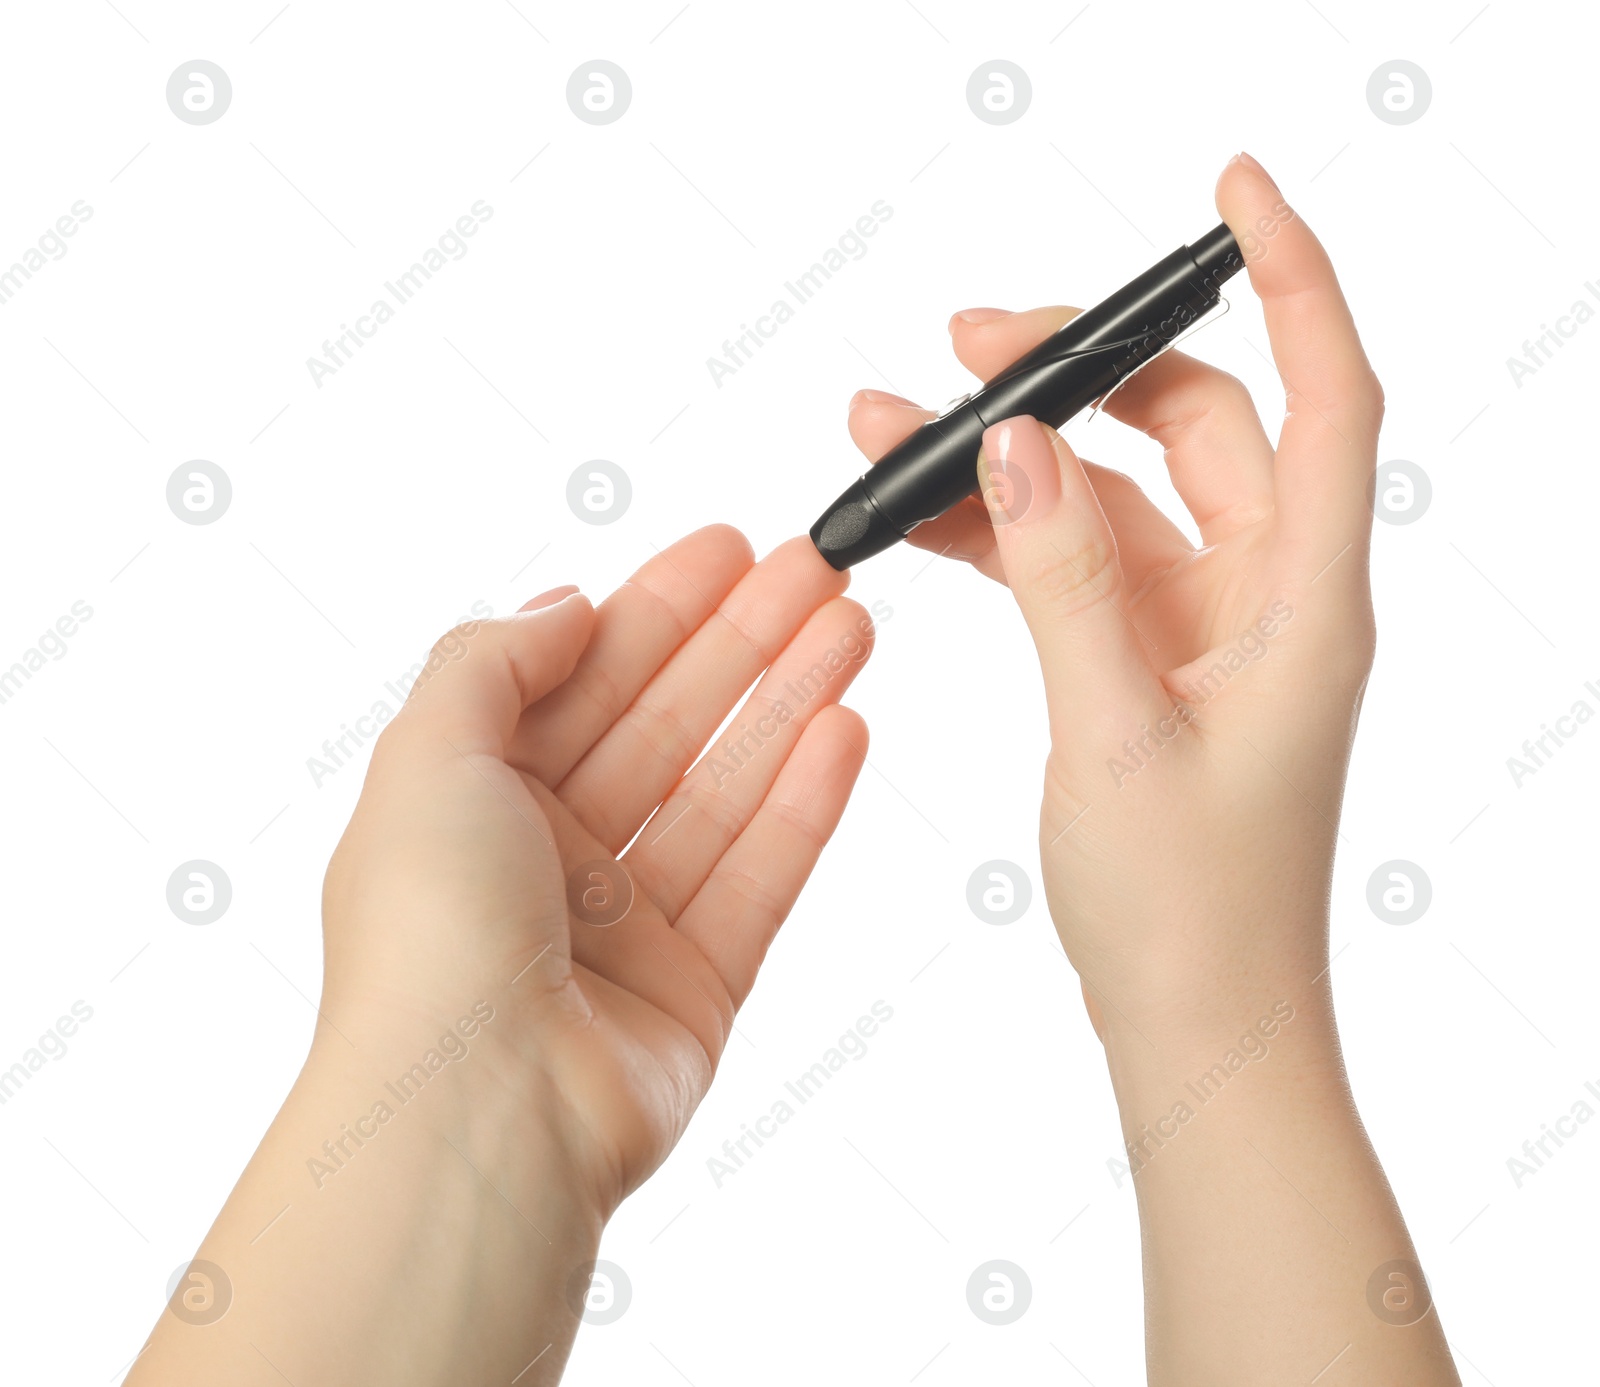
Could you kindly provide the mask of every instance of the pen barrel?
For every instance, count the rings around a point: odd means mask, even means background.
[[[976,466],[986,423],[968,403],[945,417],[925,422],[875,465],[863,479],[881,512],[902,534],[941,514],[980,489]]]
[[[1093,308],[1084,311],[1033,350],[992,378],[967,404],[989,424],[1027,413],[1057,428],[1153,358],[1221,299],[1218,277],[1202,271],[1189,247],[1182,247]]]

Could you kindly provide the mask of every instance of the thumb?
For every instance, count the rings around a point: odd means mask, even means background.
[[[594,623],[594,609],[575,589],[558,589],[507,618],[469,622],[450,631],[435,644],[392,727],[395,738],[430,741],[442,738],[457,753],[483,752],[501,758],[525,708],[568,679],[587,643]]]
[[[1154,648],[1128,615],[1125,586],[1113,533],[1079,459],[1059,434],[1027,415],[991,425],[984,434],[977,470],[1005,574],[1039,652],[1055,745],[1067,748],[1099,733],[1119,743],[1128,727],[1171,710],[1147,653]]]

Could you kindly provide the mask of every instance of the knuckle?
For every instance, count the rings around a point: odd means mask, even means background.
[[[751,873],[741,868],[722,865],[715,874],[724,889],[744,903],[752,917],[761,923],[769,932],[774,931],[781,925],[787,914],[787,903],[765,883]]]
[[[700,749],[701,741],[680,717],[665,707],[640,700],[632,705],[624,715],[624,720],[631,725],[644,743],[662,762],[675,767],[687,764]]]
[[[1066,547],[1050,541],[1036,550],[1024,567],[1023,586],[1035,600],[1063,615],[1071,615],[1112,597],[1118,587],[1119,571],[1115,545],[1105,533],[1084,535]]]
[[[698,783],[688,787],[684,792],[688,807],[705,816],[722,842],[732,842],[745,827],[746,816],[742,808],[725,793],[709,784]],[[676,823],[676,818],[669,818],[668,823]]]
[[[1372,670],[1376,658],[1377,638],[1375,617],[1369,606],[1352,621],[1340,644],[1341,662],[1349,674],[1364,679]]]
[[[1369,371],[1369,380],[1367,389],[1369,405],[1375,419],[1381,421],[1386,411],[1386,396],[1384,388],[1376,373]]]
[[[820,856],[826,845],[828,835],[815,824],[802,806],[787,800],[777,800],[767,806],[768,811],[784,828],[788,836],[802,844],[815,856]]]
[[[466,652],[482,628],[483,623],[469,620],[453,626],[433,643],[425,672],[433,671],[443,664],[458,659]]]

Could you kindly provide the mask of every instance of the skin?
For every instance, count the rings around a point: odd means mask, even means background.
[[[596,610],[571,588],[543,594],[516,616],[449,633],[400,713],[379,738],[358,806],[329,866],[324,889],[325,981],[316,1036],[303,1071],[196,1256],[208,1266],[171,1303],[194,1318],[226,1304],[212,1324],[164,1313],[127,1381],[137,1387],[178,1384],[553,1383],[562,1375],[605,1220],[669,1153],[704,1094],[767,948],[840,817],[866,752],[865,724],[837,702],[871,650],[871,621],[805,539],[788,542],[757,565],[738,532],[718,525],[692,534],[651,561]],[[627,914],[608,925],[568,905],[594,884],[578,868],[621,858],[636,894]],[[697,766],[698,752],[764,669],[734,728],[754,729],[738,761],[716,748]],[[452,1035],[453,1058],[402,1103],[390,1084]],[[828,677],[801,684],[819,663]]]
[[[703,1095],[768,946],[840,817],[865,755],[865,725],[837,702],[869,653],[870,621],[803,538],[754,563],[741,535],[717,526],[680,540],[595,609],[571,588],[544,593],[513,617],[450,632],[376,747],[360,801],[325,878],[325,986],[307,1063],[126,1380],[133,1385],[555,1383],[565,1365],[605,1221],[670,1152]],[[1040,820],[1046,898],[1107,1055],[1143,1224],[1149,1381],[1162,1387],[1307,1382],[1424,1387],[1458,1383],[1400,1215],[1360,1123],[1343,1070],[1328,983],[1327,930],[1332,857],[1350,744],[1373,650],[1367,499],[1383,402],[1324,251],[1258,166],[1241,155],[1220,179],[1217,204],[1247,250],[1288,404],[1275,449],[1239,382],[1174,352],[1114,394],[1107,412],[1156,438],[1204,543],[1195,549],[1127,478],[1080,461],[1054,432],[1021,418],[990,428],[977,467],[984,494],[912,536],[1010,585],[1040,654],[1052,732]],[[1013,314],[981,309],[951,321],[956,355],[983,380],[1062,324],[1072,308]],[[872,459],[931,416],[910,402],[863,391],[851,404],[850,433]],[[767,674],[735,721],[744,749],[700,751],[761,671]],[[604,912],[621,860],[633,900],[619,920]],[[792,691],[818,665],[827,673],[801,698]]]
[[[1275,448],[1240,381],[1177,352],[1165,354],[1108,399],[1106,412],[1155,439],[1203,541],[1195,548],[1128,478],[1080,460],[1055,431],[1024,417],[988,429],[977,468],[984,495],[914,532],[912,543],[959,558],[1011,587],[1040,654],[1052,742],[1044,777],[1040,840],[1046,899],[1106,1052],[1142,1218],[1149,1383],[1243,1387],[1296,1381],[1422,1387],[1459,1382],[1401,1216],[1360,1121],[1342,1063],[1329,985],[1328,926],[1332,865],[1348,757],[1375,644],[1368,575],[1369,499],[1384,401],[1325,251],[1256,161],[1239,155],[1220,177],[1216,203],[1245,251],[1251,286],[1260,299],[1287,406]],[[1017,314],[975,309],[950,321],[956,356],[984,380],[1068,321],[1077,309],[1047,308]],[[850,433],[871,460],[933,414],[876,391],[852,401]]]

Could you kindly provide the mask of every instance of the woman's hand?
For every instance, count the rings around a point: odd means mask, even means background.
[[[1369,499],[1383,399],[1326,254],[1260,167],[1241,155],[1220,178],[1217,203],[1243,249],[1284,387],[1287,409],[1275,448],[1240,382],[1181,353],[1166,353],[1108,397],[1106,412],[1155,438],[1202,539],[1196,549],[1128,478],[1080,461],[1058,435],[1028,417],[998,422],[985,433],[977,471],[984,496],[913,532],[913,543],[961,557],[1010,586],[1039,651],[1051,730],[1039,845],[1048,904],[1106,1050],[1127,1155],[1112,1172],[1136,1183],[1143,1231],[1149,1380],[1155,1387],[1324,1381],[1439,1387],[1458,1382],[1404,1224],[1356,1112],[1344,1074],[1332,1012],[1327,947],[1330,882],[1345,771],[1375,641],[1368,583]],[[980,309],[950,322],[958,357],[985,380],[1065,323],[1074,309],[1009,314]],[[930,415],[905,401],[864,394],[852,401],[851,435],[875,459]]]
[[[328,964],[323,1010],[347,1030],[429,1029],[485,996],[497,1015],[483,1030],[497,1079],[594,1175],[597,1206],[606,1214],[662,1162],[703,1096],[766,950],[840,818],[866,751],[866,729],[859,716],[835,705],[870,653],[873,625],[862,607],[839,596],[847,581],[798,538],[755,565],[741,534],[710,526],[661,553],[595,611],[572,587],[544,593],[511,618],[449,633],[436,647],[404,708],[379,739],[360,802],[327,872],[324,901]],[[741,696],[765,672],[719,746],[699,754]]]
[[[712,526],[663,551],[596,610],[570,588],[547,593],[510,618],[469,624],[439,641],[402,710],[378,739],[357,809],[328,869],[324,892],[325,977],[317,1031],[307,1063],[128,1377],[134,1383],[555,1383],[586,1304],[601,1231],[617,1204],[661,1163],[701,1099],[769,944],[838,822],[866,752],[865,725],[836,702],[870,653],[871,622],[805,538],[784,545],[758,565],[736,531]],[[699,754],[758,676],[757,685],[716,748]]]
[[[1083,980],[1098,1030],[1121,1017],[1142,1030],[1193,1023],[1200,1030],[1255,1004],[1263,989],[1304,988],[1326,968],[1326,905],[1345,769],[1375,640],[1367,574],[1369,494],[1383,400],[1325,252],[1262,171],[1236,160],[1218,183],[1218,204],[1244,250],[1286,392],[1287,410],[1275,449],[1240,381],[1179,352],[1166,353],[1110,396],[1105,411],[1161,443],[1172,480],[1201,535],[1197,549],[1127,476],[1079,460],[1057,433],[1023,417],[990,427],[978,467],[985,494],[913,533],[913,543],[960,557],[1012,587],[1040,652],[1052,733],[1041,820],[1041,856],[1047,897],[1064,944]],[[1066,323],[1077,310],[1053,307],[1015,315],[980,309],[950,321],[957,356],[985,379]],[[853,438],[874,459],[930,415],[903,401],[858,395],[849,418]]]

